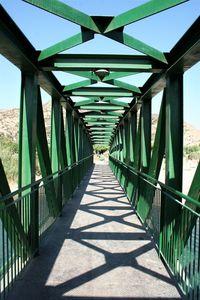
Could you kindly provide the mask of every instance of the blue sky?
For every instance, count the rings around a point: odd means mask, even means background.
[[[125,32],[162,51],[167,53],[171,49],[200,14],[200,0],[189,0],[188,2],[130,25],[126,27]],[[2,0],[1,3],[23,32],[37,50],[41,50],[74,34],[80,32],[80,27],[67,21],[32,6],[20,0]],[[199,86],[200,78],[200,64],[198,64],[184,74],[184,80],[185,84],[184,91],[184,117],[186,121],[200,128],[200,90]],[[81,0],[66,0],[65,3],[90,15],[117,15],[123,12],[146,2],[142,0],[89,0],[85,1]],[[0,55],[0,91],[1,95],[0,108],[19,107],[20,83],[20,72]],[[99,35],[95,35],[95,39],[91,41],[67,51],[67,53],[97,53],[138,54],[134,50],[105,38]],[[130,83],[135,85],[142,86],[148,77],[147,75],[137,75],[125,79]],[[69,84],[78,78],[62,73],[56,73],[62,84]],[[153,112],[158,112],[161,94],[153,98]],[[44,102],[50,100],[50,97],[44,92],[43,97]]]

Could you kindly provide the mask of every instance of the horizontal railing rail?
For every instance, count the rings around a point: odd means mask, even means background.
[[[93,156],[91,155],[55,173],[54,173],[47,177],[38,180],[32,184],[28,185],[1,198],[0,199],[0,299],[5,299],[8,292],[17,277],[33,256],[37,255],[39,250],[39,242],[43,234],[53,223],[60,214],[64,205],[70,198],[89,168],[93,163]]]
[[[134,207],[137,214],[152,236],[157,246],[159,254],[174,276],[181,289],[188,299],[200,300],[200,241],[199,237],[200,233],[200,203],[194,199],[191,198],[144,173],[137,170],[123,162],[116,159],[110,156],[110,167],[117,178],[120,184],[126,193],[130,201]],[[149,211],[145,218],[143,211]]]

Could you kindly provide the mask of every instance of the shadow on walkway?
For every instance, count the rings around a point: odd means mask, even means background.
[[[12,300],[26,300],[82,299],[89,300],[112,299],[182,299],[167,272],[158,257],[151,240],[140,223],[118,183],[112,174],[110,168],[104,165],[96,165],[91,177],[91,173],[86,176],[72,199],[66,206],[63,211],[62,217],[57,220],[46,235],[41,246],[40,255],[32,261],[17,281],[8,298]]]

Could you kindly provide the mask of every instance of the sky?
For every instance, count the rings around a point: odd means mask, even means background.
[[[126,26],[125,32],[136,38],[161,51],[165,52],[169,52],[185,32],[200,15],[200,0],[190,0],[185,3],[155,15],[139,21],[133,24]],[[0,0],[1,5],[3,6],[19,27],[37,50],[42,50],[70,36],[80,32],[80,26],[46,12],[20,0]],[[184,117],[185,121],[200,129],[200,62],[184,74]],[[67,4],[92,16],[97,15],[114,16],[147,2],[146,0],[96,0],[62,0]],[[5,58],[0,55],[0,109],[7,108],[19,107],[20,87],[20,71],[14,66],[9,63]],[[95,35],[95,39],[67,51],[66,53],[83,53],[126,54],[140,54],[132,49],[99,35]],[[123,80],[138,86],[142,86],[149,76],[147,73],[124,78]],[[77,77],[65,73],[58,72],[54,73],[64,86],[78,80]],[[158,112],[162,92],[153,99],[153,112]],[[50,100],[50,96],[43,92],[42,94],[43,102]]]

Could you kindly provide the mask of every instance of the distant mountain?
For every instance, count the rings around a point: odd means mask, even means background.
[[[18,133],[19,113],[19,109],[18,109],[12,108],[14,109],[1,109],[0,112],[0,136],[4,136],[10,138],[16,142],[18,141]],[[200,130],[196,128],[192,125],[188,123],[184,122],[184,146],[188,146],[200,144]],[[51,110],[51,106],[50,102],[43,104],[43,108],[46,128],[48,140],[50,139],[50,130]],[[158,117],[158,115],[154,114],[152,116],[152,136],[154,137],[156,129]]]

